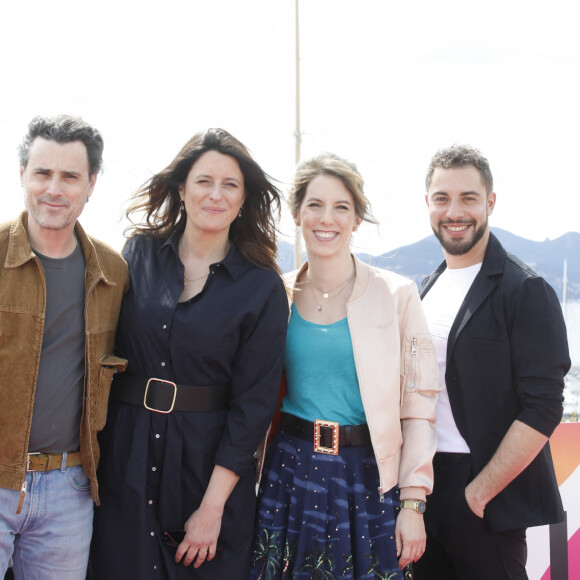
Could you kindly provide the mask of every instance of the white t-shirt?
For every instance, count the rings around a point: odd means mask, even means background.
[[[451,408],[445,380],[447,349],[448,336],[458,311],[466,295],[481,267],[481,263],[466,268],[454,269],[446,268],[423,299],[422,303],[434,344],[442,381],[444,388],[439,394],[438,401],[436,407],[438,441],[437,452],[470,453],[469,447],[457,428]]]

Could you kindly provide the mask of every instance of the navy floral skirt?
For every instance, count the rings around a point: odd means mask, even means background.
[[[397,561],[394,535],[395,521],[399,509],[399,493],[396,487],[384,495],[384,501],[380,502],[378,469],[371,446],[343,447],[337,456],[315,453],[311,443],[279,431],[269,450],[259,492],[255,537],[249,578],[258,580],[279,579],[348,579],[399,580],[411,578],[410,570],[401,571]]]

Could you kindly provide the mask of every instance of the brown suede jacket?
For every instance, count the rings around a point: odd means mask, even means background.
[[[46,289],[43,268],[29,245],[27,234],[28,215],[24,211],[16,220],[0,225],[0,487],[20,490],[24,482],[37,376],[43,337]],[[85,280],[85,375],[80,437],[82,465],[91,482],[91,496],[98,505],[98,489],[96,474],[99,457],[97,434],[104,426],[110,386],[115,369],[124,370],[127,361],[113,356],[115,334],[122,298],[129,284],[128,268],[122,257],[106,245],[87,235],[77,222],[75,230],[82,247],[86,263]]]

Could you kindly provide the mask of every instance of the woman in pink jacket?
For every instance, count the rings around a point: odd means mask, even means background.
[[[251,578],[403,578],[425,549],[424,513],[426,497],[432,490],[432,458],[436,447],[435,406],[440,379],[433,346],[414,283],[396,274],[368,266],[353,256],[350,250],[351,235],[364,220],[376,224],[363,191],[363,181],[355,165],[330,153],[299,164],[290,192],[290,205],[296,224],[301,227],[309,261],[287,278],[293,289],[285,358],[287,391],[283,399],[281,425],[268,452],[266,467],[261,482]]]

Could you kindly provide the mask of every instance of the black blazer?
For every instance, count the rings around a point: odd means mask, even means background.
[[[559,301],[552,287],[515,256],[506,252],[494,235],[490,237],[482,265],[459,310],[449,334],[447,348],[446,384],[454,418],[458,428],[470,448],[473,478],[488,463],[513,421],[517,419],[549,437],[562,418],[564,378],[570,367],[566,330]],[[486,506],[485,518],[494,532],[559,522],[563,520],[563,510],[549,447],[549,442],[526,469]],[[446,267],[445,261],[422,283],[421,298],[426,294]]]

